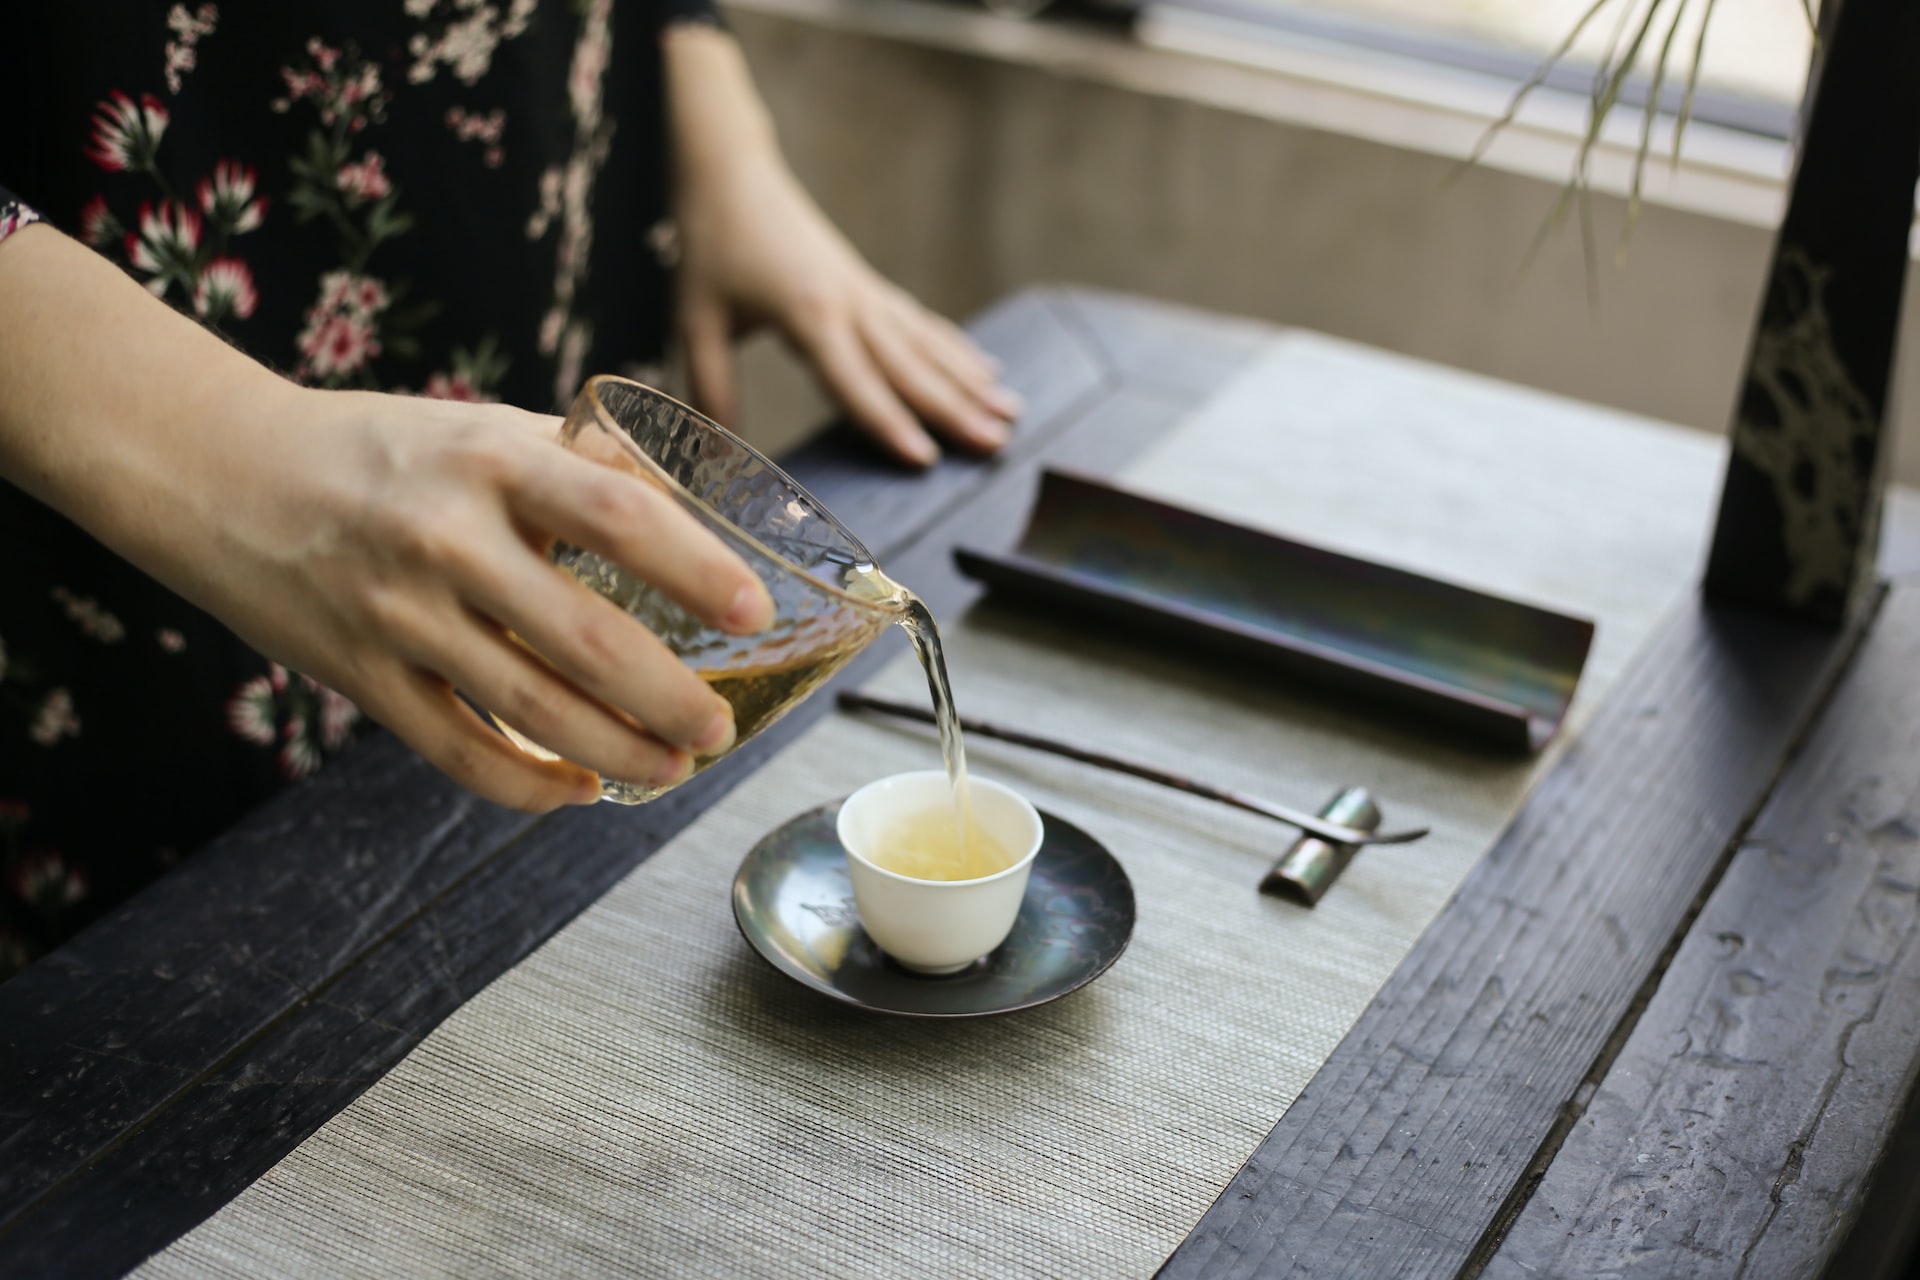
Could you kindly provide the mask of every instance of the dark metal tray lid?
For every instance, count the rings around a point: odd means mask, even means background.
[[[1591,645],[1594,623],[1412,572],[1320,548],[1117,489],[1088,476],[1045,470],[1026,532],[1013,552],[1002,556],[960,547],[954,554],[961,571],[1008,597],[1043,603],[1052,610],[1122,622],[1141,638],[1252,662],[1294,679],[1360,696],[1361,704],[1520,752],[1538,752],[1559,729]]]

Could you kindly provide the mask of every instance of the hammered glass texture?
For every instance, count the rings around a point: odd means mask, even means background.
[[[593,552],[565,543],[555,544],[554,563],[641,621],[693,668],[711,679],[717,674],[806,671],[787,704],[763,719],[739,724],[741,743],[780,717],[902,616],[899,605],[851,598],[847,592],[884,579],[876,573],[871,553],[823,506],[768,459],[709,419],[641,384],[603,376],[589,381],[569,413],[561,442],[582,455],[640,476],[663,489],[753,568],[775,601],[775,622],[755,636],[732,636],[699,620],[658,589]],[[608,783],[607,797],[630,801],[649,799],[658,791],[639,792]]]

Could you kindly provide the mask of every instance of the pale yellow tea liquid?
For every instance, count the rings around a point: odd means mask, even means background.
[[[934,808],[907,815],[884,830],[867,856],[872,864],[900,875],[922,880],[951,881],[978,879],[1001,872],[1013,864],[1013,855],[996,839],[973,824],[963,845],[956,816],[950,809]]]
[[[924,816],[930,827],[944,822],[945,829],[937,843],[914,843],[928,850],[924,866],[945,868],[943,875],[900,870],[918,879],[969,880],[1004,869],[1012,860],[977,828],[973,818],[964,749],[937,627],[921,599],[869,563],[847,564],[839,584],[848,594],[898,613],[898,624],[905,630],[925,672],[938,726],[944,761],[955,803],[944,815],[935,810]],[[782,664],[706,670],[699,673],[733,708],[738,742],[776,720],[834,674],[864,644],[864,637],[855,637]],[[647,605],[656,595],[643,581],[617,565],[596,558],[562,564],[564,571],[659,632],[664,622]],[[606,780],[601,791],[606,798],[630,804],[648,801],[666,790],[655,786]],[[509,736],[528,751],[553,759],[554,754],[502,724]],[[695,758],[695,772],[705,769],[717,756]],[[975,838],[963,841],[960,832],[969,831]]]

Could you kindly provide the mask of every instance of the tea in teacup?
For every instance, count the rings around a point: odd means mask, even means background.
[[[908,969],[937,974],[959,971],[998,948],[1016,920],[1044,830],[1039,813],[1019,794],[990,780],[972,780],[973,841],[960,851],[952,807],[951,781],[944,772],[931,770],[885,777],[858,790],[843,803],[837,821],[860,921],[879,948]],[[923,878],[887,864],[903,853],[921,859],[948,878]],[[952,878],[953,855],[962,853],[969,859],[997,857],[995,870],[978,864],[966,878]],[[914,833],[925,833],[929,844],[914,843]]]
[[[977,820],[968,822],[967,839],[962,843],[953,803],[905,813],[884,826],[865,855],[877,867],[919,880],[964,881],[993,875],[1011,866],[1016,859],[995,836],[981,829]]]

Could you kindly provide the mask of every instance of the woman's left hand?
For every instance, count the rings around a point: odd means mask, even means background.
[[[732,37],[709,28],[670,28],[666,47],[677,156],[677,217],[680,245],[678,308],[694,399],[699,408],[726,423],[737,414],[731,343],[743,332],[763,322],[777,327],[854,419],[902,461],[925,467],[939,457],[939,447],[921,424],[973,452],[993,452],[1007,441],[1020,401],[999,382],[995,365],[957,326],[931,312],[873,270],[818,209],[781,157]]]

